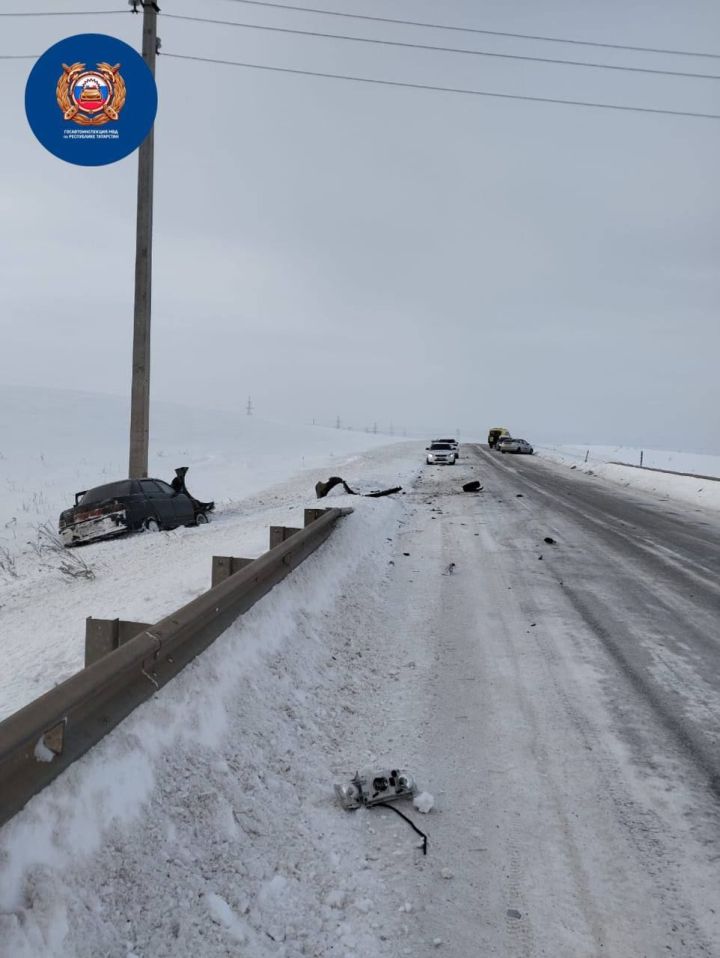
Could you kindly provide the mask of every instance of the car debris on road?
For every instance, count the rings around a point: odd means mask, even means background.
[[[373,498],[377,498],[397,493],[402,491],[402,487],[398,486],[383,490],[379,490],[368,493],[359,493],[354,490],[340,477],[332,476],[326,482],[318,481],[315,486],[316,498],[320,499],[326,497],[330,491],[338,485],[342,485],[345,491],[349,495],[356,495]]]
[[[427,855],[428,836],[406,815],[391,803],[400,799],[413,799],[416,809],[420,811],[429,811],[433,803],[432,796],[424,791],[419,797],[415,778],[405,769],[367,769],[357,772],[348,784],[334,784],[335,795],[346,810],[353,810],[363,807],[382,807],[391,809],[406,821],[423,840],[422,848],[423,854]],[[428,800],[427,804],[417,805],[417,799]]]

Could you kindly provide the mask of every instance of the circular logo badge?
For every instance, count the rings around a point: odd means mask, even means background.
[[[157,90],[153,76],[142,58],[132,47],[116,38],[100,34],[79,34],[56,43],[41,56],[30,73],[25,90],[25,110],[31,129],[42,145],[61,160],[84,166],[95,166],[114,163],[136,150],[151,130],[157,110]]]

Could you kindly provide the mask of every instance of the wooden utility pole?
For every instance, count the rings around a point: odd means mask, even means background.
[[[137,203],[134,321],[132,368],[129,468],[129,478],[146,478],[148,471],[150,377],[150,348],[152,257],[153,185],[154,126],[139,148]],[[152,0],[140,0],[143,8],[143,29],[142,56],[154,77],[157,48],[157,4]]]

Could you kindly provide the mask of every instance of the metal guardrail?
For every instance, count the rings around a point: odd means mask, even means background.
[[[277,545],[194,600],[136,636],[0,722],[0,826],[7,821],[35,795],[123,720],[129,713],[169,681],[266,593],[313,552],[330,534],[337,519],[353,511],[349,509],[311,510],[305,510],[305,528],[293,532]]]

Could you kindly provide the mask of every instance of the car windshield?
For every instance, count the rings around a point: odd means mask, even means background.
[[[433,443],[430,448],[433,450],[446,451],[451,448],[449,444],[445,443]]]
[[[80,501],[79,505],[87,505],[99,503],[111,499],[128,496],[132,493],[132,481],[126,480],[97,487],[86,492]]]

